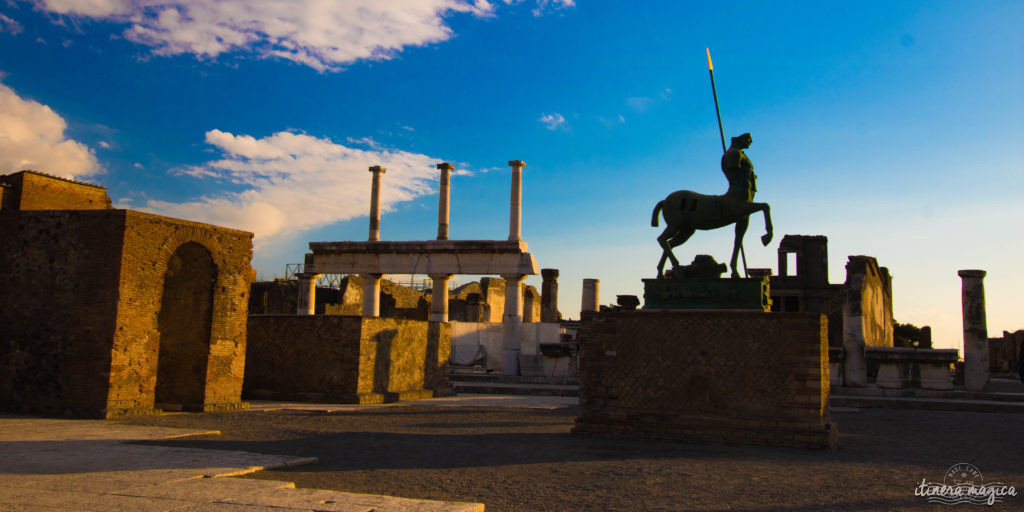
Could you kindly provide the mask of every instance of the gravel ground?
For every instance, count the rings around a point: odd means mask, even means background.
[[[658,441],[624,441],[573,437],[568,434],[578,410],[574,407],[551,410],[519,408],[428,406],[378,407],[335,413],[288,411],[180,414],[117,420],[129,424],[218,429],[223,435],[163,442],[168,445],[317,457],[320,463],[279,471],[261,471],[249,477],[293,481],[296,486],[416,498],[484,502],[488,512],[539,511],[700,511],[951,510],[947,505],[930,505],[913,491],[923,479],[940,482],[952,464],[964,462],[977,466],[986,482],[1000,481],[1021,489],[1020,494],[992,507],[998,510],[1024,510],[1024,415],[869,409],[832,412],[840,431],[840,448],[835,452],[777,448],[682,444]]]

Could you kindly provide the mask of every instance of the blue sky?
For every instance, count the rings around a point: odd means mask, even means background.
[[[660,252],[649,219],[654,204],[676,189],[722,194],[727,185],[717,165],[721,150],[704,53],[711,47],[726,136],[754,133],[749,155],[759,176],[757,199],[771,204],[777,238],[761,248],[762,220],[752,217],[745,245],[750,267],[776,267],[777,243],[784,234],[828,235],[831,282],[843,282],[847,255],[872,254],[894,274],[895,316],[899,321],[933,325],[937,346],[961,346],[959,268],[985,269],[989,335],[1024,327],[1019,290],[1024,289],[1018,254],[1024,254],[1021,145],[1024,127],[1024,4],[1018,1],[957,2],[679,2],[443,0],[240,2],[220,3],[195,0],[8,0],[0,6],[0,173],[29,168],[103,184],[117,205],[251,230],[257,234],[254,265],[265,278],[283,274],[285,263],[300,262],[310,240],[362,240],[366,237],[370,165],[385,165],[383,240],[428,240],[436,235],[437,161],[451,161],[460,172],[452,180],[451,237],[466,239],[507,238],[510,159],[524,159],[523,235],[542,267],[560,268],[561,310],[576,318],[582,278],[601,278],[603,303],[613,303],[617,294],[642,294],[641,278],[652,277]],[[732,231],[698,233],[675,254],[686,262],[699,252],[728,260]]]

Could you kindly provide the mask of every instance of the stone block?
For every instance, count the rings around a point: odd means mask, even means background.
[[[836,447],[838,429],[829,418],[828,399],[829,384],[827,346],[827,325],[823,315],[804,313],[764,313],[760,311],[643,310],[584,313],[579,334],[581,411],[572,433],[579,435],[671,439],[693,442],[715,442],[827,448]]]

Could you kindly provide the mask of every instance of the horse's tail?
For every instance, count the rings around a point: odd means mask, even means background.
[[[656,205],[653,211],[651,223],[652,227],[657,227],[659,223],[658,218],[663,206],[664,201],[659,201]]]

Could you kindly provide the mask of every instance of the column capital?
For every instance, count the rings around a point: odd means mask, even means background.
[[[436,168],[443,171],[445,170],[450,171],[454,169],[453,165],[447,162],[444,162],[436,164]]]
[[[439,273],[437,274],[429,274],[430,279],[450,279],[453,275],[454,274]]]
[[[508,165],[517,168],[522,168],[526,166],[525,162],[524,162],[520,160],[510,160],[509,162],[508,160]]]
[[[541,270],[541,274],[544,279],[556,278],[559,277],[559,269],[547,268]]]
[[[502,274],[501,276],[506,282],[511,281],[521,282],[526,278],[526,274]]]
[[[298,274],[297,275],[298,279],[302,280],[311,279],[315,280],[324,274],[320,273],[312,272],[303,272]]]
[[[386,172],[386,168],[376,165],[377,166],[373,166],[369,167],[369,172],[378,173],[384,173]]]
[[[959,277],[964,278],[984,278],[986,275],[986,271],[982,270],[959,270],[958,273]]]

